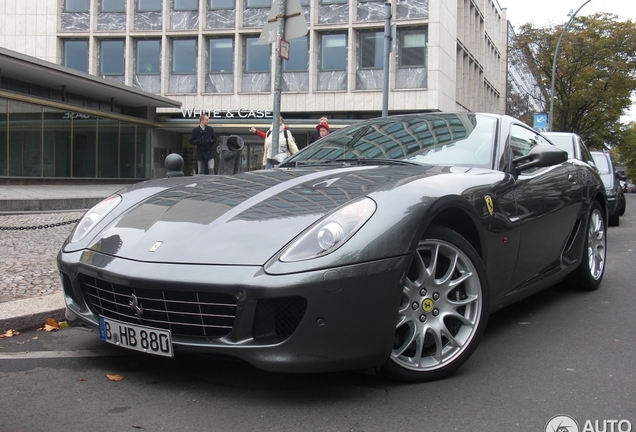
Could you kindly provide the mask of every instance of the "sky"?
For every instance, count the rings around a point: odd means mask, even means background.
[[[497,0],[501,8],[507,9],[507,18],[515,29],[528,22],[532,22],[535,27],[539,27],[566,23],[570,18],[568,14],[570,11],[574,12],[584,5],[578,12],[576,16],[590,15],[599,12],[604,12],[616,14],[620,20],[629,20],[636,21],[636,0],[590,0],[587,4],[585,0]],[[636,121],[636,95],[632,97],[634,103],[628,112],[621,119],[622,123]]]
[[[568,14],[570,11],[574,12],[585,3],[585,5],[578,11],[577,16],[589,15],[598,12],[604,12],[616,14],[620,20],[624,20],[631,19],[636,21],[636,1],[632,0],[590,0],[587,4],[585,0],[498,0],[500,7],[507,9],[507,17],[515,29],[528,22],[532,22],[535,27],[546,26],[552,24],[561,24],[567,22],[569,18]]]

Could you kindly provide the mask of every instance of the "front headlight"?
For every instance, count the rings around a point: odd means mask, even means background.
[[[95,226],[98,222],[118,205],[122,201],[122,197],[119,195],[113,195],[100,202],[86,212],[82,218],[75,227],[70,236],[69,242],[72,243],[80,240],[86,236]]]
[[[321,219],[311,227],[303,234],[292,242],[280,256],[280,260],[284,262],[291,262],[311,259],[328,254],[336,250],[355,234],[373,214],[376,209],[376,204],[372,199],[365,197],[350,203]]]

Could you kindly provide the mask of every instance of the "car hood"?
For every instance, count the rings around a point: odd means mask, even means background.
[[[145,187],[153,187],[161,191],[142,200],[117,217],[91,241],[90,249],[109,255],[146,262],[205,264],[262,265],[295,237],[326,214],[357,197],[372,196],[378,192],[390,191],[415,180],[440,175],[442,171],[421,166],[406,167],[402,166],[369,166],[321,170],[302,169],[258,171],[229,176],[198,176],[169,188],[157,188],[157,183],[151,182]],[[452,168],[464,172],[469,168]],[[123,191],[124,201],[127,193],[139,193]]]

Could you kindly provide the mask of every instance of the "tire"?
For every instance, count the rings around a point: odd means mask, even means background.
[[[485,269],[480,257],[470,243],[457,233],[445,227],[433,226],[427,230],[419,244],[403,286],[403,293],[398,312],[393,350],[386,364],[381,368],[381,372],[393,379],[408,382],[423,382],[443,378],[455,371],[473,354],[485,330],[489,312],[489,292]]]
[[[624,195],[622,195],[622,198],[620,202],[620,206],[619,215],[622,216],[625,214],[626,208],[626,199]]]
[[[608,225],[613,227],[618,226],[619,226],[620,222],[619,217],[619,211],[617,208],[616,211],[609,216]]]
[[[600,205],[596,201],[590,209],[585,240],[585,247],[581,258],[581,262],[574,275],[573,283],[576,288],[587,291],[592,291],[598,288],[602,280],[604,274],[606,254],[607,231],[605,225],[605,219]]]

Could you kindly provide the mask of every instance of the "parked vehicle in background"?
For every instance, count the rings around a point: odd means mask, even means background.
[[[608,209],[609,218],[608,223],[611,226],[619,226],[619,217],[625,213],[626,206],[624,193],[619,181],[619,175],[615,170],[613,161],[611,155],[605,151],[592,151],[591,153],[597,168],[600,174],[606,189]]]
[[[568,153],[569,158],[577,159],[587,163],[593,166],[596,166],[592,156],[590,152],[580,136],[574,133],[564,132],[545,132],[541,134],[550,140],[555,145]]]
[[[620,184],[622,188],[624,193],[628,192],[627,187],[627,178],[625,174],[624,170],[618,170],[616,171],[619,176]]]

